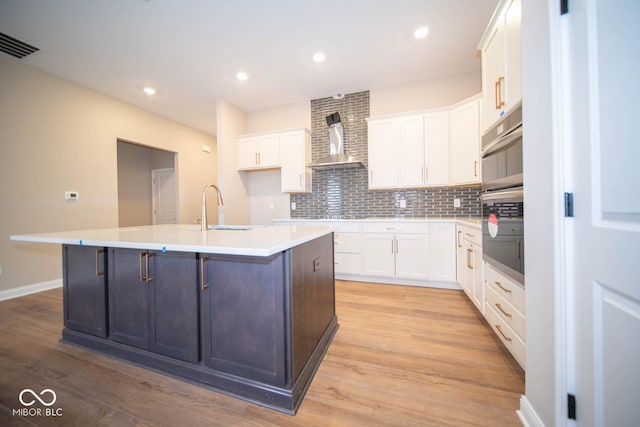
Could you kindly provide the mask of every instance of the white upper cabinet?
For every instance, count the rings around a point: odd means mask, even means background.
[[[399,143],[397,148],[399,151],[399,161],[398,166],[400,187],[411,187],[424,185],[424,165],[425,145],[424,118],[422,114],[399,117],[397,121],[399,128]]]
[[[447,185],[449,178],[449,136],[448,111],[424,114],[413,114],[380,119],[370,118],[368,124],[369,189],[422,187],[436,185]]]
[[[432,186],[449,184],[449,115],[447,111],[442,112],[427,114],[424,117],[425,136],[424,185]]]
[[[237,170],[244,170],[275,168],[280,166],[280,138],[279,134],[268,134],[264,135],[255,135],[237,138]]]
[[[501,117],[515,106],[522,100],[521,77],[521,0],[502,0],[499,4],[489,25],[480,43],[482,62],[483,108],[483,130],[485,131],[489,128]]]
[[[310,168],[307,165],[311,163],[311,143],[309,131],[305,129],[301,129],[295,131],[287,132],[280,134],[280,153],[281,175],[281,192],[311,192],[312,173]]]
[[[480,144],[480,97],[476,96],[468,100],[464,101],[450,111],[450,161],[449,165],[450,175],[450,185],[479,184],[481,179]]]
[[[397,119],[393,118],[392,119],[370,120],[368,123],[368,156],[369,188],[394,188],[398,186],[399,182],[399,167],[398,163],[399,155],[399,140]]]
[[[311,141],[309,129],[301,128],[278,132],[273,132],[240,136],[236,139],[237,155],[237,171],[251,171],[267,169],[281,168],[281,192],[311,192],[312,172],[308,166],[311,162]]]

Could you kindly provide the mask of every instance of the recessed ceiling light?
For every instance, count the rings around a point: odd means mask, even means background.
[[[425,38],[428,34],[429,32],[429,28],[425,26],[418,28],[414,33],[414,37],[418,39],[420,39]]]
[[[143,88],[143,90],[147,95],[151,96],[155,95],[156,91],[154,88],[147,86]]]
[[[236,75],[236,76],[239,81],[246,81],[248,78],[249,77],[247,73],[243,71],[239,71]]]
[[[321,63],[325,61],[326,58],[324,53],[320,52],[318,52],[313,55],[313,61],[317,63]]]

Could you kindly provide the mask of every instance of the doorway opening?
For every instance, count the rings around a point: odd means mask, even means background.
[[[176,168],[176,159],[177,153],[150,147],[128,141],[118,140],[117,145],[118,204],[119,226],[124,227],[158,224],[179,223],[178,196],[178,188]]]

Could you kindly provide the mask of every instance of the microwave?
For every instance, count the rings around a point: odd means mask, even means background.
[[[482,143],[482,191],[490,191],[523,185],[523,160],[522,151],[523,147],[522,112],[520,106],[491,129],[483,136]]]

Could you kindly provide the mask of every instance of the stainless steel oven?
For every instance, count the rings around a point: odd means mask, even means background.
[[[482,191],[481,195],[483,224],[483,259],[495,268],[524,286],[524,214],[523,191],[523,142],[522,109],[520,105],[484,135],[482,142]]]
[[[495,268],[519,283],[524,285],[524,218],[523,187],[514,187],[502,190],[483,192],[481,196],[483,221],[482,227],[483,259]]]

